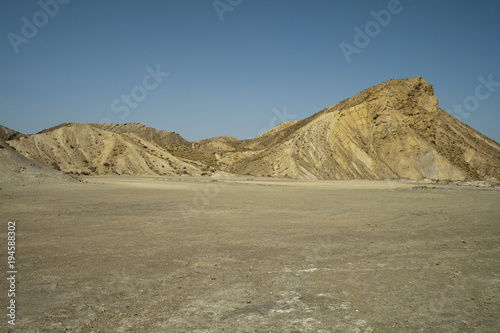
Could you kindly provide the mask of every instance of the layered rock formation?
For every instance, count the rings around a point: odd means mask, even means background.
[[[410,179],[485,180],[500,180],[500,145],[454,118],[440,109],[431,85],[420,77],[384,82],[302,120],[283,123],[253,139],[240,141],[233,137],[218,137],[189,143],[176,133],[157,130],[137,123],[117,124],[62,124],[34,135],[24,136],[9,132],[7,143],[22,154],[43,164],[69,173],[90,174],[107,174],[208,175],[216,169],[236,174],[313,179],[377,179],[400,178]]]

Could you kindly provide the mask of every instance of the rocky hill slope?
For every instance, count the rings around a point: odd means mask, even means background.
[[[365,90],[355,96],[319,112],[304,120],[283,123],[254,139],[235,142],[216,151],[202,142],[193,145],[187,154],[213,166],[235,173],[262,176],[322,179],[380,179],[395,178],[418,179],[424,178],[457,180],[472,179],[500,179],[500,145],[459,121],[440,109],[431,85],[420,77],[400,80],[391,80]],[[207,150],[212,154],[207,157]]]
[[[0,142],[0,184],[17,183],[27,184],[38,183],[54,183],[75,182],[76,180],[67,175],[40,164],[24,156],[16,151],[5,143]]]
[[[21,133],[1,125],[0,126],[0,142],[2,141],[6,141],[22,137],[25,135]]]
[[[315,179],[385,179],[389,178],[467,180],[500,180],[500,145],[459,121],[440,109],[431,85],[420,77],[398,80],[390,80],[367,89],[352,97],[319,112],[303,120],[283,123],[253,139],[240,141],[233,137],[218,137],[189,143],[176,133],[156,130],[137,123],[119,124],[62,124],[34,135],[9,140],[8,144],[24,155],[41,163],[68,173],[93,174],[149,174],[168,175],[189,174],[194,175],[209,174],[216,169],[236,174]]]
[[[178,175],[185,174],[198,175],[204,172],[205,166],[201,163],[183,160],[175,157],[158,145],[134,133],[119,133],[103,129],[95,125],[79,123],[70,123],[54,127],[36,134],[8,141],[8,144],[22,154],[42,164],[67,173],[82,174],[152,175]],[[159,141],[162,137],[156,137]]]

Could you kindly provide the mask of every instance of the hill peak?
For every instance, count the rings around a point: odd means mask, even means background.
[[[61,169],[66,171],[81,172],[132,174],[142,173],[165,174],[197,174],[216,169],[237,174],[261,176],[321,179],[385,179],[389,178],[462,180],[469,179],[500,179],[500,145],[467,126],[440,109],[432,86],[421,77],[403,79],[392,79],[368,88],[353,96],[301,120],[283,123],[255,138],[241,141],[231,137],[221,137],[189,142],[174,132],[160,131],[136,122],[121,124],[62,124],[20,140],[9,140],[9,144],[25,155],[49,166],[55,161],[62,160]]]
[[[132,133],[161,146],[176,144],[183,144],[188,142],[178,134],[174,132],[170,132],[163,130],[158,130],[154,128],[135,122],[129,122],[131,123],[117,124],[110,123],[98,124],[91,124],[95,127],[109,131],[117,133]]]

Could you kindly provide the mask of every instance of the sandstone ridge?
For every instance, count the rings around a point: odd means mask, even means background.
[[[111,128],[118,132],[100,128],[105,127],[82,123],[67,123],[36,134],[8,141],[8,144],[22,154],[40,163],[71,174],[81,174],[85,175],[94,174],[141,175],[200,175],[205,166],[199,162],[188,161],[175,157],[157,144],[147,140],[141,136],[132,132],[120,132],[125,126],[118,126]],[[152,140],[163,140],[168,136],[153,135]]]
[[[318,112],[303,120],[283,123],[253,139],[245,140],[224,136],[192,142],[188,142],[176,133],[157,130],[137,123],[117,124],[63,124],[36,134],[8,140],[8,144],[27,157],[69,173],[104,174],[210,175],[217,170],[244,175],[314,179],[395,179],[500,180],[500,145],[441,110],[432,86],[421,78],[390,80],[367,89],[354,96]]]

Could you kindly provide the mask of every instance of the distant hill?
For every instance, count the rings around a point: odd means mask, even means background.
[[[140,124],[141,123],[131,122],[133,123],[117,124],[106,123],[102,124],[92,124],[93,126],[109,131],[117,133],[132,133],[138,135],[144,139],[161,146],[183,144],[189,142],[178,134],[173,132],[169,132],[164,130],[157,130],[153,128]]]
[[[253,139],[241,141],[233,137],[218,137],[189,143],[176,133],[157,130],[137,123],[117,124],[62,124],[33,135],[10,139],[6,142],[22,154],[43,164],[69,173],[92,174],[107,174],[208,175],[217,170],[246,175],[316,179],[384,179],[388,178],[466,180],[500,180],[500,145],[441,110],[431,85],[420,77],[383,82],[302,120],[283,123]]]
[[[208,170],[203,164],[196,162],[183,160],[175,157],[158,145],[132,132],[116,132],[103,129],[98,125],[79,123],[67,123],[48,129],[36,134],[8,141],[8,144],[27,157],[45,165],[67,173],[82,174],[152,175],[179,175],[183,174],[198,175]],[[158,140],[167,139],[161,134],[157,135],[151,134]],[[137,126],[130,126],[134,129],[141,129]],[[121,127],[112,127],[116,130]]]

